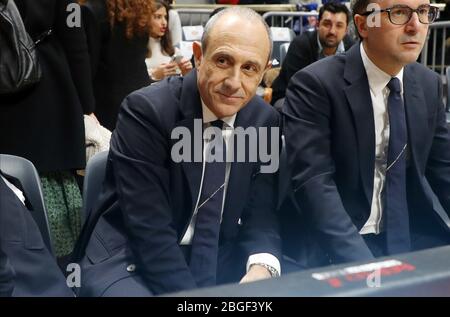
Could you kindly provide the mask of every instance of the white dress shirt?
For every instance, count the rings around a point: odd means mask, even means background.
[[[25,205],[25,198],[23,192],[20,190],[6,179],[6,178],[2,176],[4,175],[0,175],[0,176],[2,179],[6,184],[14,193],[19,199],[22,203],[23,204]]]
[[[387,108],[387,102],[390,91],[387,85],[392,77],[380,69],[370,60],[365,51],[362,42],[360,48],[361,56],[368,79],[374,116],[375,138],[375,158],[374,181],[371,209],[369,218],[361,230],[359,234],[368,234],[370,233],[379,234],[381,230],[380,227],[384,207],[382,197],[382,192],[384,188],[387,164],[387,158],[389,139],[389,118]],[[400,80],[401,92],[403,98],[403,67],[395,77]]]
[[[181,241],[180,245],[191,245],[195,228],[196,218],[198,211],[198,206],[202,190],[205,167],[205,159],[210,147],[213,143],[209,140],[203,139],[203,164],[200,188],[194,212],[189,225]],[[280,261],[274,255],[267,253],[258,253],[250,256],[247,262],[247,272],[251,265],[259,263],[267,264],[275,269],[280,275],[281,271]],[[225,124],[221,132],[228,150],[234,130],[234,124],[236,117],[236,113],[235,115],[221,118],[221,119]],[[227,157],[225,177],[224,196],[222,202],[222,208],[221,212],[223,213],[226,195],[229,181],[230,171],[231,171],[232,151],[227,151]],[[203,124],[205,127],[210,126],[210,123],[218,119],[216,115],[202,102]]]

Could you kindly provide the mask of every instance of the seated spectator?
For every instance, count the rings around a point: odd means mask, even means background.
[[[159,294],[232,282],[249,282],[280,275],[280,242],[276,217],[276,173],[265,172],[260,157],[254,162],[231,162],[227,160],[233,131],[245,127],[270,130],[279,126],[279,114],[254,94],[269,64],[271,44],[268,26],[259,14],[247,8],[233,7],[220,12],[207,22],[201,45],[195,41],[193,46],[197,69],[186,76],[167,79],[140,90],[127,97],[122,105],[117,126],[112,138],[102,196],[85,229],[75,256],[82,266],[81,296],[133,296]],[[176,127],[186,132],[187,141],[201,144],[190,151],[194,156],[180,162],[173,154],[175,142],[170,136]],[[215,127],[220,146],[213,146],[210,138],[201,131],[211,127]],[[238,150],[248,154],[251,146],[247,142]],[[211,156],[213,147],[220,159],[216,160]],[[193,131],[200,128],[200,134]]]
[[[344,52],[354,43],[346,34],[350,16],[348,8],[343,4],[330,2],[322,6],[319,11],[319,23],[316,31],[310,32],[306,32],[294,38],[290,45],[287,53],[282,65],[280,73],[273,83],[273,92],[272,105],[278,100],[285,97],[285,93],[290,79],[296,72],[314,62],[324,57]]]
[[[171,34],[168,29],[168,17],[169,5],[163,0],[155,0],[153,8],[153,14],[151,15],[150,36],[148,44],[148,58],[145,60],[149,74],[154,81],[158,81],[168,76],[171,76],[179,74],[185,75],[193,68],[191,62],[185,58],[173,58],[180,55],[179,51],[172,44]]]
[[[145,64],[150,24],[150,16],[152,12],[151,1],[143,0],[84,0],[82,8],[82,17],[87,36],[93,79],[93,85],[96,104],[95,113],[101,125],[112,131],[115,127],[119,106],[126,95],[151,83]]]
[[[18,180],[0,172],[0,248],[9,260],[14,276],[13,282],[14,288],[12,296],[74,296],[73,292],[68,288],[65,278],[58,266],[54,258],[45,245],[39,229],[34,220],[31,214],[33,208],[24,193]],[[0,253],[0,263],[4,262],[5,258]],[[1,286],[2,278],[0,275],[0,284]],[[2,290],[0,286],[0,294]]]

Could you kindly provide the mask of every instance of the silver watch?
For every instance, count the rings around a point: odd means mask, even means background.
[[[257,265],[259,265],[265,268],[270,272],[271,276],[272,277],[276,277],[280,276],[279,272],[272,266],[265,263],[254,263],[250,266]]]

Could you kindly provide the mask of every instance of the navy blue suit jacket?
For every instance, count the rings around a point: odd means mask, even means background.
[[[202,119],[202,110],[195,69],[185,78],[173,77],[135,92],[124,100],[119,114],[118,123],[112,137],[103,191],[98,207],[85,227],[76,256],[83,261],[84,278],[82,295],[97,296],[115,280],[135,274],[142,278],[152,293],[172,292],[197,287],[179,245],[193,213],[201,181],[202,163],[175,163],[171,158],[171,148],[178,140],[171,140],[171,132],[176,127],[186,127],[194,136],[194,119]],[[280,247],[276,217],[274,213],[276,202],[276,175],[260,173],[261,162],[232,164],[221,226],[218,275],[219,283],[238,278],[245,272],[246,257],[254,253],[267,252],[279,257]],[[255,96],[237,115],[234,127],[279,127],[279,118],[276,111]],[[132,274],[125,269],[131,263],[136,265],[136,271]],[[236,258],[243,259],[237,264],[230,264]]]
[[[14,288],[13,281],[13,271],[10,264],[8,259],[5,253],[0,249],[0,297],[1,297],[11,296],[12,293]]]
[[[291,179],[295,198],[308,221],[313,224],[315,239],[321,243],[333,261],[338,262],[369,259],[373,256],[359,233],[370,214],[373,188],[375,153],[375,134],[373,110],[368,81],[360,53],[360,45],[355,45],[344,55],[330,57],[315,63],[297,73],[292,79],[287,90],[284,113],[288,160],[291,170]],[[450,138],[442,102],[442,85],[438,75],[420,64],[415,63],[405,66],[403,79],[408,135],[409,161],[407,186],[411,231],[433,233],[447,230],[449,225],[444,222],[450,210]]]
[[[5,254],[9,261],[8,267],[12,270],[14,291],[11,296],[56,296],[73,297],[74,293],[67,286],[65,277],[57,265],[56,260],[46,247],[42,238],[40,231],[31,214],[33,212],[32,207],[26,199],[26,208],[4,181],[0,177],[0,248]],[[23,191],[18,180],[3,174],[10,182]]]

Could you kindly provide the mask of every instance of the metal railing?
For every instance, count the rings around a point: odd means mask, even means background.
[[[205,25],[214,9],[198,8],[200,9],[179,8],[181,9],[176,9],[180,17],[181,22],[182,26]]]
[[[270,26],[277,27],[287,27],[294,30],[294,25],[296,20],[301,19],[302,21],[303,17],[314,16],[318,17],[318,13],[306,12],[278,12],[270,11],[272,12],[267,12],[262,15],[265,20]],[[303,31],[303,24],[300,20],[299,26],[301,34]]]
[[[248,7],[260,13],[272,11],[281,11],[285,12],[292,11],[296,11],[296,4],[278,4],[274,5],[266,4],[255,4],[251,5],[238,5],[244,7]],[[202,9],[206,9],[213,10],[220,7],[229,7],[234,5],[209,4],[203,4],[181,3],[177,3],[171,6],[176,10],[181,9],[189,9],[193,10]]]
[[[443,76],[445,72],[446,66],[450,66],[450,21],[444,21],[440,22],[436,22],[430,25],[428,34],[427,39],[427,43],[425,44],[421,54],[420,62],[434,71],[438,72]]]
[[[228,7],[233,5],[202,4],[176,4],[172,7],[179,13],[182,26],[202,25],[204,26],[209,18],[209,16],[214,9],[221,7]],[[288,13],[297,9],[295,4],[283,4],[281,5],[240,5],[251,8],[258,12],[262,13],[267,12],[281,12]]]
[[[420,62],[434,71],[439,72],[444,78],[446,66],[450,66],[450,39],[446,38],[450,36],[450,21],[444,21],[442,22],[436,22],[431,25],[428,35],[427,42],[422,51],[420,58]],[[295,10],[294,6],[290,5],[281,6],[274,9],[274,6],[266,5],[254,6],[248,5],[254,8],[261,12],[265,12],[262,16],[270,26],[281,27],[286,27],[293,29],[296,22],[300,19],[298,25],[300,34],[305,30],[302,22],[303,17],[313,16],[317,17],[318,13],[289,11],[290,10]],[[220,5],[175,5],[175,9],[179,14],[183,26],[192,25],[205,25],[208,20],[211,13],[216,7],[220,7]],[[269,9],[274,10],[266,12]]]

